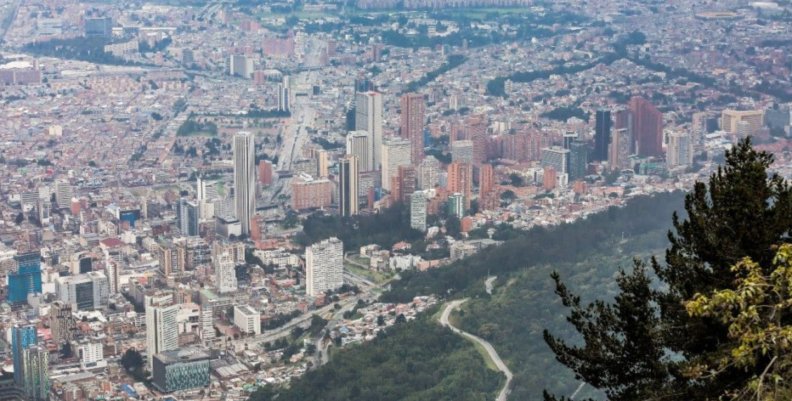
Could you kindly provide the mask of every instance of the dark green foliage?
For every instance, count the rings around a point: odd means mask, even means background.
[[[22,47],[25,52],[37,55],[68,59],[78,60],[100,64],[119,65],[145,65],[143,64],[129,61],[104,51],[104,46],[112,43],[104,38],[94,37],[76,37],[78,38],[58,39],[53,39],[46,41],[36,42],[32,42]]]
[[[406,87],[405,92],[414,92],[418,90],[441,75],[461,65],[466,61],[466,57],[463,55],[455,54],[448,57],[446,62],[436,69],[428,72],[418,80],[410,82]]]
[[[337,215],[326,215],[320,212],[311,215],[303,222],[303,231],[296,236],[295,241],[301,245],[306,246],[330,237],[336,237],[342,240],[346,251],[358,250],[360,246],[370,244],[377,244],[385,248],[390,248],[396,243],[402,241],[410,242],[424,237],[423,233],[410,227],[409,207],[399,203],[390,208],[382,210],[380,213],[371,215],[358,215],[350,217],[341,217]]]
[[[426,400],[449,401],[488,401],[493,399],[503,380],[500,374],[486,368],[481,356],[470,343],[425,317],[408,324],[401,324],[387,329],[387,334],[374,341],[350,348],[333,356],[332,362],[291,382],[289,389],[263,388],[251,395],[250,401],[298,401],[311,400],[334,401],[413,401]]]
[[[717,351],[732,340],[726,326],[713,318],[691,317],[682,305],[698,293],[708,294],[717,290],[733,290],[736,276],[729,268],[747,255],[769,272],[775,245],[787,240],[792,223],[792,191],[782,178],[767,171],[773,159],[771,154],[754,151],[748,139],[726,154],[726,164],[710,177],[709,184],[697,183],[685,200],[686,219],[673,215],[674,232],[668,234],[671,246],[667,251],[665,265],[653,260],[653,268],[660,282],[660,290],[649,293],[638,287],[652,277],[641,268],[620,281],[631,285],[622,287],[616,306],[602,307],[600,300],[586,307],[574,302],[564,302],[571,308],[569,320],[584,337],[584,344],[577,349],[548,336],[548,342],[561,361],[574,370],[576,374],[610,394],[612,400],[637,400],[651,399],[680,400],[717,399],[726,392],[744,388],[750,379],[762,372],[728,366],[715,374],[692,378],[683,373],[690,366],[712,366],[724,356]],[[571,299],[560,281],[558,287],[563,300]],[[619,368],[604,370],[603,366],[618,364]],[[617,303],[621,300],[631,301],[623,308]],[[768,366],[760,361],[755,366]]]
[[[577,118],[587,122],[589,121],[590,113],[585,112],[581,108],[577,107],[558,107],[554,109],[544,113],[542,113],[542,117],[550,119],[564,122],[573,117],[577,117]]]
[[[608,248],[605,239],[623,235],[627,237],[641,235],[659,227],[666,227],[668,219],[684,195],[680,192],[657,194],[653,196],[635,198],[621,208],[614,207],[571,224],[564,224],[551,228],[536,227],[499,246],[485,249],[473,256],[454,263],[449,266],[422,272],[404,272],[401,280],[393,282],[391,291],[383,294],[383,300],[403,302],[407,301],[420,294],[440,294],[464,290],[488,274],[499,275],[510,273],[522,268],[549,263],[574,262]]]
[[[218,132],[218,129],[216,124],[212,122],[205,122],[203,123],[188,119],[178,128],[177,132],[177,136],[186,136],[204,133],[212,136],[216,136]]]

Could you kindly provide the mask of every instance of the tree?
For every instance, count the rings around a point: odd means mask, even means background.
[[[125,370],[136,375],[141,374],[144,362],[142,356],[139,352],[135,350],[130,348],[125,352],[120,361]]]
[[[726,153],[725,165],[710,177],[709,184],[697,183],[685,199],[686,220],[673,214],[674,231],[669,232],[670,247],[666,252],[665,264],[651,260],[656,279],[639,266],[630,274],[619,279],[620,293],[612,306],[599,301],[584,307],[558,281],[558,291],[565,305],[571,309],[568,319],[584,338],[584,346],[570,346],[546,333],[547,342],[560,361],[575,371],[583,380],[606,392],[612,400],[669,400],[718,399],[725,394],[737,394],[755,383],[772,359],[766,355],[755,364],[739,365],[734,355],[725,355],[723,350],[735,346],[734,329],[718,315],[685,308],[693,302],[702,301],[701,294],[717,294],[738,291],[745,271],[731,268],[746,257],[753,261],[763,276],[770,277],[777,268],[773,263],[775,245],[784,242],[792,225],[792,192],[786,181],[776,174],[767,174],[773,159],[772,155],[754,150],[748,138]],[[638,284],[657,279],[661,290],[644,291]],[[720,366],[719,370],[701,373],[701,367]],[[657,316],[656,325],[647,326],[649,316]],[[621,366],[608,366],[618,360]],[[634,358],[626,358],[632,351]]]
[[[15,224],[17,225],[21,225],[24,220],[24,216],[22,212],[19,212],[15,218]]]

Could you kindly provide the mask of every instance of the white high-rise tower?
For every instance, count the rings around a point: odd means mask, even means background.
[[[383,125],[382,121],[383,111],[382,95],[377,92],[365,92],[356,94],[356,108],[355,129],[359,131],[367,131],[369,139],[369,145],[371,149],[372,165],[374,170],[378,170],[382,161],[381,156],[381,150],[383,135]]]
[[[226,251],[224,253],[217,255],[214,261],[214,265],[217,290],[221,293],[226,293],[236,291],[238,288],[238,284],[236,279],[235,264],[233,258]]]
[[[178,348],[178,331],[177,314],[179,309],[177,305],[172,305],[172,295],[168,296],[155,296],[145,296],[146,330],[146,350],[149,370],[152,371],[153,367],[153,356],[158,353],[176,349]]]
[[[242,235],[250,235],[250,222],[255,212],[255,148],[254,135],[249,132],[240,132],[235,135],[233,144],[234,170],[235,210],[237,219],[240,221]]]

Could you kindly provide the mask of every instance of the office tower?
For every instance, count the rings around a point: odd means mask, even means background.
[[[426,232],[427,208],[427,199],[425,193],[421,191],[415,191],[410,197],[410,222],[411,228]]]
[[[317,161],[318,167],[318,177],[324,178],[329,176],[329,169],[330,159],[329,152],[323,149],[316,152]]]
[[[672,132],[669,136],[666,159],[668,170],[680,167],[690,167],[693,163],[693,149],[691,135],[686,132]]]
[[[350,131],[346,137],[346,153],[357,157],[358,163],[358,172],[374,171],[373,164],[373,159],[371,156],[371,147],[369,143],[368,133],[364,131]]]
[[[474,165],[478,166],[482,162],[486,161],[487,123],[486,117],[482,115],[477,115],[466,118],[464,132],[465,130],[465,139],[471,140],[473,145],[472,157]]]
[[[200,321],[201,329],[201,339],[205,341],[210,340],[216,337],[215,330],[213,324],[214,317],[213,308],[207,301],[206,304],[201,305]]]
[[[566,131],[563,135],[563,148],[566,149],[571,149],[571,143],[579,139],[578,138],[579,136],[577,132],[573,131]]]
[[[267,186],[272,184],[273,180],[273,166],[271,162],[267,160],[260,160],[258,166],[258,177],[259,183],[263,186]]]
[[[59,344],[65,342],[71,341],[73,339],[76,328],[76,321],[72,313],[72,306],[66,302],[60,301],[56,301],[51,304],[48,316],[51,333],[53,341]]]
[[[397,170],[397,175],[391,179],[391,194],[394,201],[401,202],[407,202],[409,195],[416,191],[416,172],[414,167],[410,165],[400,165]]]
[[[570,145],[569,150],[568,171],[570,181],[581,179],[585,177],[587,171],[588,157],[588,148],[586,142],[574,140]]]
[[[494,188],[495,184],[494,169],[492,165],[484,163],[479,168],[479,194],[482,195],[490,193]]]
[[[411,165],[411,155],[410,142],[400,138],[390,138],[382,144],[381,158],[382,163],[381,167],[382,171],[382,188],[386,190],[391,190],[391,179],[397,174],[399,166],[407,165]]]
[[[188,200],[182,197],[177,204],[177,225],[182,235],[189,236],[197,236],[199,233],[199,208],[197,203]]]
[[[621,128],[613,131],[609,152],[608,165],[611,170],[620,170],[629,168],[629,159],[631,144],[632,144],[631,137],[627,128]]]
[[[84,369],[91,367],[96,367],[103,363],[102,367],[107,365],[104,359],[103,344],[99,342],[82,342],[77,348],[77,354],[79,358],[81,367]]]
[[[764,110],[751,110],[743,111],[727,109],[722,111],[721,122],[721,126],[723,130],[731,134],[736,134],[742,138],[751,135],[756,135],[762,128],[764,124]]]
[[[604,161],[608,159],[608,149],[611,138],[611,129],[612,125],[611,114],[610,110],[597,110],[595,117],[595,142],[594,151],[592,155],[592,161]]]
[[[111,259],[105,259],[105,267],[106,275],[108,279],[109,289],[109,294],[115,294],[120,292],[121,288],[120,280],[121,272],[121,262]]]
[[[369,146],[372,163],[371,161],[372,170],[378,170],[382,162],[382,158],[381,154],[383,137],[382,126],[382,95],[377,92],[366,92],[356,94],[356,105],[355,126],[356,130],[361,130],[367,132],[369,140]]]
[[[161,352],[153,357],[152,368],[152,383],[159,391],[166,393],[208,387],[210,383],[210,355],[202,349],[194,348]]]
[[[59,209],[63,209],[70,208],[73,196],[73,188],[68,181],[57,181],[55,186],[56,203]]]
[[[168,296],[146,295],[144,300],[146,317],[146,351],[149,371],[153,370],[153,359],[154,355],[167,351],[178,349],[178,322],[177,317],[179,309],[178,305],[172,304],[172,295]]]
[[[14,382],[19,386],[24,386],[24,350],[37,344],[37,334],[35,326],[15,326],[11,328],[12,345],[11,343],[14,372]]]
[[[431,189],[438,185],[439,181],[440,167],[439,161],[433,156],[426,156],[421,162],[419,166],[419,170],[417,174],[417,187],[422,190]]]
[[[567,169],[569,163],[568,162],[570,151],[556,146],[542,149],[542,158],[541,167],[552,167],[556,173],[563,174],[569,173]]]
[[[451,151],[452,161],[457,162],[464,163],[473,164],[474,160],[474,146],[473,141],[469,140],[457,140],[450,144]]]
[[[261,333],[261,314],[248,305],[234,305],[234,324],[245,334],[257,335]]]
[[[654,105],[647,100],[640,97],[633,97],[630,101],[630,110],[632,117],[632,132],[637,148],[637,154],[642,157],[658,156],[662,156],[663,115]]]
[[[466,211],[470,206],[472,191],[472,178],[473,172],[471,164],[455,162],[452,162],[448,167],[447,187],[449,192],[462,194],[464,201],[464,207]]]
[[[423,95],[416,93],[409,93],[402,96],[400,100],[401,115],[400,116],[400,129],[401,137],[411,141],[411,158],[413,163],[419,163],[423,160],[424,154],[424,133],[425,105]]]
[[[234,182],[236,218],[240,221],[241,227],[241,233],[246,236],[250,234],[250,221],[254,214],[256,206],[255,187],[255,147],[254,136],[249,132],[239,132],[234,137],[233,153],[234,155]]]
[[[71,305],[74,310],[97,310],[107,305],[110,291],[108,280],[104,273],[97,271],[71,276],[57,277],[55,280],[56,291],[60,300],[65,303]]]
[[[289,87],[285,84],[278,84],[278,111],[283,112],[290,112],[290,91]]]
[[[222,294],[236,291],[238,289],[238,285],[236,275],[235,263],[232,257],[227,253],[222,253],[215,256],[214,259],[215,279],[218,292]]]
[[[32,401],[45,401],[49,399],[49,392],[50,388],[48,367],[49,357],[49,351],[45,348],[37,345],[33,345],[28,348],[24,349],[22,357],[23,379],[23,388],[26,395],[26,399]]]
[[[338,238],[333,237],[313,244],[306,248],[305,261],[306,259],[306,295],[314,297],[320,295],[326,291],[336,290],[343,285],[343,244]]]
[[[315,179],[307,175],[295,176],[292,182],[292,209],[299,210],[330,207],[332,201],[333,185],[328,179]]]
[[[28,294],[42,293],[41,266],[41,259],[40,252],[30,252],[14,256],[14,260],[16,265],[16,270],[7,274],[8,291],[7,300],[11,303],[26,303]]]
[[[358,197],[359,193],[358,183],[359,179],[358,172],[358,162],[356,156],[348,155],[339,160],[339,213],[343,216],[351,216],[357,214],[359,203]]]
[[[449,216],[454,216],[460,219],[465,215],[465,211],[466,209],[465,204],[465,199],[463,194],[459,193],[454,193],[448,196],[447,212]]]
[[[229,58],[229,75],[241,77],[247,79],[251,79],[254,69],[254,65],[252,59],[244,55],[231,55]]]

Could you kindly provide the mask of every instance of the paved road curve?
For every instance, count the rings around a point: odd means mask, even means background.
[[[489,342],[479,337],[461,330],[451,325],[448,319],[451,312],[460,305],[468,300],[464,299],[462,300],[455,300],[447,303],[440,317],[440,323],[444,326],[448,327],[453,331],[469,340],[477,343],[482,346],[494,362],[496,366],[507,378],[506,382],[496,398],[496,401],[506,401],[508,396],[511,383],[513,377],[512,373]]]

